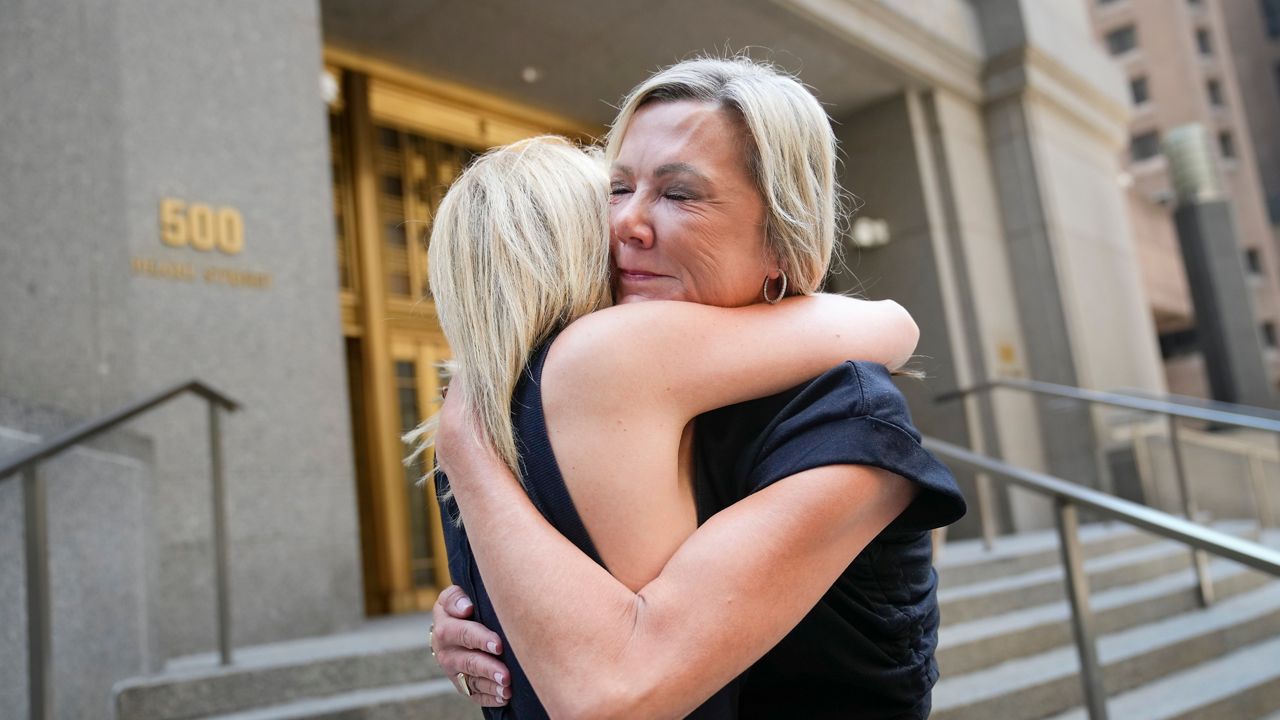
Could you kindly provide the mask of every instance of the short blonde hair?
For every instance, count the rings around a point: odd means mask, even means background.
[[[788,294],[809,294],[820,289],[830,264],[835,245],[838,191],[835,179],[836,143],[829,119],[819,102],[798,80],[772,66],[742,56],[725,59],[705,57],[684,61],[657,72],[630,92],[607,137],[606,158],[614,162],[634,114],[649,103],[691,100],[713,103],[733,113],[742,121],[747,133],[747,166],[766,207],[766,249],[777,258],[788,279]]]
[[[439,321],[453,353],[451,385],[460,384],[486,438],[518,479],[520,474],[510,408],[513,392],[531,354],[554,333],[580,317],[610,304],[607,179],[601,160],[561,137],[541,136],[494,149],[477,159],[450,187],[435,216],[429,245],[429,275]],[[414,457],[433,441],[435,417],[404,437],[419,445]]]

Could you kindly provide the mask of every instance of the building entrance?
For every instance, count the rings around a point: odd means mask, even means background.
[[[337,89],[329,109],[336,243],[356,460],[366,612],[371,615],[426,610],[449,580],[437,503],[432,487],[416,483],[433,463],[429,452],[408,468],[402,462],[411,451],[399,437],[437,411],[444,380],[440,366],[451,356],[438,323],[428,281],[427,244],[433,215],[451,183],[475,156],[488,148],[549,131],[584,138],[583,130],[535,111],[461,87],[406,72],[369,59],[331,50],[326,54],[328,81]]]

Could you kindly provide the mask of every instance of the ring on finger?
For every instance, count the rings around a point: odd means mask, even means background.
[[[433,623],[429,628],[428,638],[429,642],[429,647],[431,654],[432,658],[436,658],[436,652],[434,648],[433,635],[434,627]]]
[[[472,690],[468,683],[466,673],[460,672],[455,676],[461,686],[460,690],[465,696],[470,697],[472,694]]]

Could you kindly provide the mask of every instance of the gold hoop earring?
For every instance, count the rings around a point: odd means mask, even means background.
[[[769,293],[769,285],[770,279],[766,275],[762,290],[763,299],[769,304],[773,305],[778,303],[786,295],[787,287],[787,277],[784,271],[779,268],[781,283],[781,288],[779,294],[774,298],[770,298]]]

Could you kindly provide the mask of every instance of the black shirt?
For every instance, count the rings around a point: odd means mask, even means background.
[[[911,423],[905,400],[881,364],[848,362],[791,391],[710,412],[698,418],[695,434],[698,461],[696,490],[700,520],[777,481],[809,469],[832,464],[860,464],[886,468],[921,486],[911,506],[865,548],[800,624],[737,681],[740,718],[928,718],[930,694],[939,672],[934,658],[939,620],[929,529],[953,523],[965,513],[965,503],[949,471],[919,445],[920,436]]]

